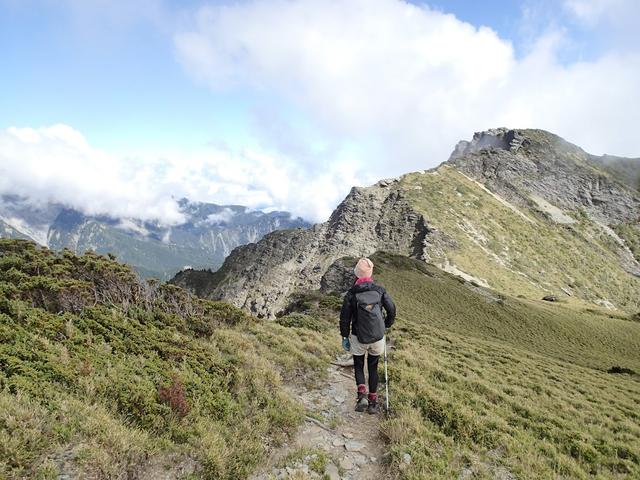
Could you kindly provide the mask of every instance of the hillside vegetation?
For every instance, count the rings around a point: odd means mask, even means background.
[[[301,421],[303,410],[284,393],[282,380],[303,379],[312,371],[322,375],[339,342],[326,340],[329,324],[316,319],[312,329],[261,322],[224,303],[201,300],[174,286],[140,282],[131,269],[109,258],[90,254],[79,257],[67,251],[57,254],[22,240],[0,240],[0,478],[59,478],[61,474],[87,478],[156,478],[161,474],[176,477],[237,479],[246,477],[264,457],[270,447],[284,441]]]
[[[630,313],[640,312],[640,278],[629,274],[620,264],[619,246],[607,228],[597,224],[580,210],[563,212],[549,212],[540,206],[518,209],[451,166],[444,165],[431,172],[407,174],[401,180],[401,187],[414,207],[424,215],[428,222],[451,239],[451,245],[439,251],[431,251],[429,260],[447,269],[451,266],[470,274],[499,291],[534,299],[553,294],[571,303],[586,305],[583,300],[593,304],[614,305]],[[621,226],[619,230],[631,249],[637,251],[637,226]],[[561,213],[566,223],[555,221],[552,216]]]
[[[172,285],[141,283],[130,269],[107,257],[52,252],[21,240],[1,240],[0,245],[0,478],[58,478],[63,474],[87,478],[155,478],[161,474],[174,478],[244,478],[264,461],[269,451],[291,438],[306,413],[285,391],[303,382],[322,387],[327,364],[338,351],[337,313],[341,298],[313,293],[294,295],[287,310],[274,321],[260,321],[227,304],[199,299]],[[640,324],[626,316],[498,294],[416,260],[389,254],[377,254],[375,276],[392,294],[401,313],[389,336],[395,344],[390,361],[391,416],[382,422],[383,441],[388,442],[387,475],[409,479],[434,478],[637,478],[640,473]]]
[[[376,276],[393,295],[401,313],[390,335],[395,342],[390,365],[391,398],[394,415],[383,424],[383,432],[391,445],[393,470],[400,478],[499,478],[503,479],[570,478],[638,478],[640,474],[640,349],[640,323],[601,314],[577,311],[562,305],[526,301],[479,288],[421,262],[391,255],[375,255]],[[404,454],[412,455],[410,463],[403,462]]]

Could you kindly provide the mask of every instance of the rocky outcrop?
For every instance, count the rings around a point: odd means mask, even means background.
[[[406,200],[396,181],[384,181],[367,188],[354,187],[346,198],[335,210],[328,221],[306,230],[299,229],[275,232],[265,236],[260,242],[236,248],[227,259],[220,271],[209,275],[210,281],[206,296],[216,299],[224,299],[261,317],[272,317],[286,306],[288,297],[296,291],[322,288],[334,290],[348,286],[354,279],[334,262],[343,257],[356,257],[369,255],[379,250],[387,251],[423,259],[429,239],[430,230],[423,216],[417,213]],[[193,291],[201,290],[202,272],[186,271],[175,277],[173,282]]]
[[[320,291],[327,293],[339,293],[348,290],[354,281],[354,266],[356,262],[356,258],[347,257],[343,257],[332,263],[322,277],[320,281]]]
[[[549,132],[538,130],[515,130],[500,128],[477,133],[470,142],[465,141],[459,142],[447,163],[453,166],[513,203],[530,207],[532,194],[540,197],[563,209],[571,210],[584,209],[590,216],[607,225],[637,221],[640,215],[640,195],[600,169],[594,168],[591,156],[578,147]]]
[[[573,223],[572,219],[563,215],[560,209],[573,211],[582,210],[598,225],[619,244],[620,265],[629,273],[640,277],[640,264],[629,249],[610,227],[625,224],[637,225],[640,220],[640,193],[621,181],[621,177],[597,166],[609,162],[608,157],[596,157],[555,135],[541,130],[516,130],[502,128],[475,133],[471,141],[460,141],[446,162],[514,204],[543,211],[560,223]],[[620,165],[623,159],[613,156]],[[633,164],[637,159],[625,159]],[[549,209],[558,210],[555,215]],[[542,202],[548,208],[541,208]]]

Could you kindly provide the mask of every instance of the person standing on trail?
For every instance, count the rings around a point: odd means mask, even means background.
[[[372,277],[374,264],[369,258],[360,258],[354,269],[357,280],[345,296],[340,315],[340,331],[343,338],[342,345],[345,350],[352,353],[354,361],[355,378],[357,387],[357,401],[355,410],[359,412],[366,411],[370,414],[376,414],[379,410],[377,399],[378,369],[378,361],[384,350],[386,340],[385,335],[385,329],[391,327],[395,320],[396,314],[396,308],[390,296],[382,286],[375,284]],[[365,360],[365,354],[369,376],[369,390],[367,395],[364,370]],[[383,315],[382,309],[387,313]]]

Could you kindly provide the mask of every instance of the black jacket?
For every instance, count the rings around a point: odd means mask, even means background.
[[[385,289],[385,288],[372,282],[365,282],[358,285],[354,285],[346,294],[343,303],[340,315],[340,332],[342,337],[348,337],[351,332],[358,337],[356,312],[354,305],[354,294],[366,291],[375,290],[380,293],[381,299],[381,304],[386,313],[385,320],[385,328],[391,327],[395,321],[396,313],[396,308],[390,296]]]

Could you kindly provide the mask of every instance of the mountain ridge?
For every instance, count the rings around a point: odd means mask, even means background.
[[[320,288],[343,290],[345,285],[332,285],[330,280],[348,277],[340,263],[342,257],[368,255],[381,250],[424,260],[481,285],[532,298],[558,294],[583,307],[590,304],[632,312],[640,309],[640,263],[629,247],[639,233],[640,194],[591,164],[585,151],[543,130],[517,130],[502,128],[477,133],[470,142],[460,142],[449,159],[433,169],[380,181],[369,187],[354,187],[327,222],[313,226],[308,232],[280,232],[266,236],[261,242],[234,250],[217,273],[187,271],[179,273],[172,282],[211,298],[226,300],[259,316],[273,317],[284,307],[287,298],[297,290]],[[593,275],[573,255],[579,250],[588,258],[587,267],[602,270]],[[553,247],[561,249],[554,258]]]
[[[519,131],[501,128],[475,134],[471,142],[459,142],[447,163],[452,165],[476,179],[482,180],[491,190],[500,193],[510,201],[521,203],[526,200],[520,193],[520,189],[526,189],[553,200],[559,207],[573,209],[584,206],[589,214],[605,221],[613,220],[621,222],[637,219],[640,202],[637,190],[632,191],[616,177],[594,166],[594,156],[556,135],[540,130]],[[513,159],[516,155],[519,161],[515,170]]]
[[[78,210],[54,203],[34,205],[27,199],[15,196],[3,196],[0,206],[0,219],[8,225],[0,232],[0,236],[30,238],[38,244],[59,250],[67,248],[79,254],[89,250],[104,254],[110,253],[135,267],[139,274],[145,277],[155,277],[165,280],[187,266],[203,268],[219,266],[234,247],[259,240],[264,234],[278,228],[305,227],[310,224],[300,218],[294,218],[287,212],[277,211],[266,213],[252,210],[239,205],[220,205],[201,202],[191,202],[186,199],[179,200],[178,204],[186,220],[180,225],[166,226],[157,221],[145,221],[133,218],[119,218],[106,215],[86,215]]]
[[[628,158],[609,155],[605,155],[599,156],[589,155],[589,161],[598,167],[604,169],[621,182],[634,189],[640,191],[640,158]]]
[[[344,256],[368,255],[378,250],[390,250],[410,256],[421,256],[429,230],[422,215],[415,213],[391,181],[368,187],[354,187],[333,213],[327,222],[315,225],[309,230],[286,230],[270,233],[259,242],[233,251],[218,272],[210,274],[209,279],[220,279],[201,290],[201,294],[215,298],[222,298],[247,308],[258,317],[272,316],[286,305],[288,297],[296,291],[317,288],[336,260]],[[179,272],[171,282],[194,291],[188,279],[198,275],[205,279],[209,276],[204,272],[197,273],[193,270]],[[265,269],[272,274],[267,277],[262,274]],[[377,212],[370,217],[366,213],[371,211]],[[411,232],[409,236],[402,234],[406,230]]]

